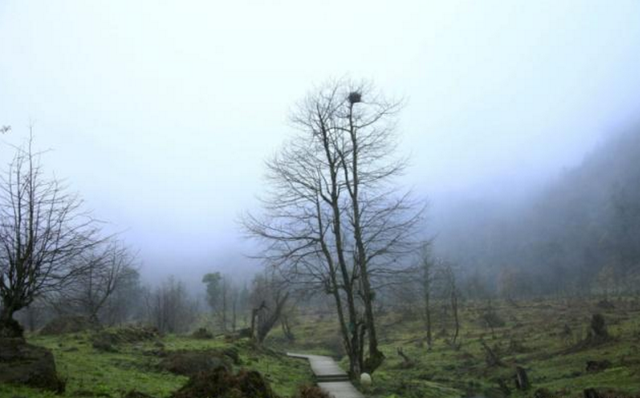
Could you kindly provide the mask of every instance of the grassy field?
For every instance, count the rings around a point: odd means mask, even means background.
[[[599,308],[596,301],[545,301],[493,304],[494,311],[504,321],[504,325],[491,331],[480,318],[486,309],[485,303],[467,304],[461,315],[462,324],[458,347],[451,347],[450,340],[451,329],[444,333],[436,322],[434,334],[436,338],[431,351],[425,345],[425,326],[419,315],[386,313],[381,319],[380,340],[387,359],[373,377],[374,381],[370,395],[374,397],[416,397],[499,397],[505,395],[498,384],[501,379],[510,390],[513,397],[530,397],[539,389],[545,389],[559,397],[582,397],[585,388],[611,389],[623,394],[640,394],[640,303],[636,300],[612,300],[613,308]],[[327,316],[323,317],[304,315],[295,329],[297,341],[288,344],[276,331],[272,338],[272,345],[292,346],[297,350],[333,355],[339,354],[340,346],[336,343],[337,329]],[[579,347],[579,343],[585,339],[593,313],[602,313],[607,322],[611,340],[595,346]],[[515,366],[526,368],[532,386],[527,392],[516,391],[514,383]],[[502,366],[488,366],[482,341],[498,354]],[[608,360],[612,364],[603,371],[589,373],[586,369],[586,361],[598,361]],[[407,369],[397,352],[399,347],[415,364]]]
[[[419,317],[406,313],[389,311],[380,318],[380,339],[387,358],[382,367],[373,375],[374,383],[368,394],[375,398],[462,397],[499,397],[504,395],[499,380],[510,389],[513,397],[531,397],[543,388],[559,397],[582,397],[582,391],[587,388],[606,389],[629,395],[640,393],[640,306],[638,300],[615,300],[609,309],[599,308],[594,301],[546,301],[493,304],[495,312],[505,323],[492,331],[480,319],[486,309],[481,303],[465,306],[461,316],[462,324],[458,346],[453,347],[449,342],[451,330],[445,331],[436,323],[434,344],[430,351],[425,344],[424,324]],[[159,370],[159,358],[148,353],[154,349],[154,342],[146,342],[120,345],[117,352],[104,352],[93,349],[89,332],[49,337],[35,335],[27,336],[30,343],[50,348],[55,356],[59,374],[68,382],[64,397],[119,397],[127,391],[136,390],[159,398],[168,396],[183,385],[188,378]],[[268,379],[276,392],[283,397],[291,397],[300,385],[312,383],[311,375],[306,362],[288,358],[281,353],[287,350],[340,356],[341,346],[335,323],[330,315],[307,314],[298,317],[294,329],[296,341],[287,342],[279,330],[275,330],[267,342],[268,348],[258,350],[245,340],[229,342],[222,338],[204,340],[183,336],[166,336],[161,339],[166,351],[221,349],[232,347],[239,353],[243,367],[258,370]],[[596,312],[603,313],[611,336],[609,341],[593,346],[581,346],[589,327],[591,315]],[[57,395],[24,387],[0,385],[0,397],[43,398]],[[513,377],[516,365],[526,368],[532,387],[523,393],[514,388]],[[495,352],[502,364],[493,367],[488,364],[482,341]],[[610,365],[604,370],[592,372],[586,370],[587,361],[609,361]],[[413,363],[407,366],[396,351],[400,347]]]
[[[93,349],[89,332],[57,336],[27,336],[29,343],[46,347],[53,351],[60,376],[66,380],[66,390],[62,397],[119,397],[128,391],[135,390],[156,397],[166,397],[186,383],[187,377],[174,375],[159,368],[160,357],[148,354],[156,349],[153,342],[118,345],[118,352],[104,352]],[[169,335],[162,338],[165,351],[222,349],[232,347],[238,351],[242,363],[241,367],[258,370],[270,383],[276,393],[283,397],[292,396],[300,385],[311,384],[312,376],[307,364],[302,361],[290,358],[268,349],[257,350],[245,340],[234,343],[225,342],[224,338],[206,339],[197,339],[189,337]],[[61,396],[40,390],[4,384],[0,384],[0,397],[48,398]]]

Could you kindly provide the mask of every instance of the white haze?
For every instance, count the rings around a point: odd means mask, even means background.
[[[413,158],[404,182],[432,200],[431,216],[436,226],[446,223],[446,205],[466,198],[515,200],[577,162],[607,136],[631,122],[640,105],[640,1],[614,1],[348,1],[13,1],[1,0],[0,5],[0,125],[11,125],[14,130],[1,138],[0,163],[6,164],[12,152],[8,145],[23,142],[32,122],[38,148],[53,150],[44,157],[45,166],[82,194],[90,207],[140,253],[145,275],[156,279],[172,273],[195,282],[204,271],[247,273],[254,267],[240,253],[249,250],[236,224],[239,213],[254,207],[262,187],[263,160],[272,154],[291,132],[286,120],[290,107],[308,91],[328,78],[347,77],[372,79],[386,94],[407,99],[401,118],[402,150]]]

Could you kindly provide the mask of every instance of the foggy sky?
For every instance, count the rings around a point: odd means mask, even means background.
[[[608,135],[633,121],[640,104],[640,1],[594,1],[321,1],[12,1],[0,0],[0,125],[11,125],[14,131],[0,138],[0,163],[6,164],[12,152],[6,144],[22,142],[33,122],[37,148],[53,150],[44,156],[45,167],[80,192],[97,217],[108,221],[141,256],[146,276],[173,274],[196,278],[205,270],[246,269],[238,264],[243,244],[236,221],[241,212],[253,208],[262,189],[263,163],[291,133],[286,116],[297,100],[326,79],[346,76],[371,79],[388,95],[406,99],[407,104],[400,117],[401,149],[413,159],[404,183],[431,199],[433,219],[452,197],[510,197],[524,193],[575,164]]]

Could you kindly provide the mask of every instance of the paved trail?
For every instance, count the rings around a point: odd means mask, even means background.
[[[364,396],[352,385],[346,372],[340,368],[336,362],[331,358],[326,356],[297,354],[295,353],[287,353],[288,356],[295,358],[305,359],[309,361],[312,370],[315,376],[318,386],[326,392],[336,398],[364,398]]]

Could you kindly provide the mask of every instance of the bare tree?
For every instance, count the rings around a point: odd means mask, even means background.
[[[198,312],[198,305],[197,301],[189,297],[184,283],[178,280],[173,277],[169,277],[163,284],[152,290],[148,290],[145,295],[145,299],[147,312],[147,317],[150,323],[156,327],[162,333],[186,332],[195,320]]]
[[[440,271],[442,274],[442,281],[444,284],[444,291],[448,299],[452,314],[454,327],[454,334],[452,337],[450,342],[453,347],[456,347],[456,343],[458,338],[460,329],[459,310],[459,301],[460,293],[457,286],[456,277],[452,264],[445,261],[440,265]]]
[[[110,326],[123,323],[131,320],[135,317],[140,318],[143,310],[143,305],[142,296],[143,290],[140,283],[140,275],[137,267],[125,267],[118,279],[118,282],[103,308],[101,318],[102,323]]]
[[[378,346],[373,303],[376,289],[404,268],[403,259],[414,251],[419,241],[417,231],[423,208],[406,193],[400,194],[393,181],[404,169],[405,161],[393,157],[395,146],[395,118],[400,106],[399,102],[388,101],[370,85],[341,80],[327,85],[308,96],[292,115],[292,122],[301,132],[267,163],[267,179],[271,189],[263,200],[265,213],[263,217],[247,216],[243,224],[251,236],[262,239],[266,244],[263,256],[288,282],[300,284],[303,288],[323,291],[333,297],[346,351],[349,355],[351,375],[356,377],[363,371],[371,373],[381,364],[384,357]]]
[[[73,266],[78,258],[99,243],[98,235],[99,231],[94,220],[81,210],[82,201],[75,195],[67,193],[63,186],[55,179],[46,177],[39,161],[39,154],[32,152],[32,143],[31,138],[25,148],[19,148],[5,175],[2,177],[0,189],[0,296],[2,300],[2,310],[0,314],[0,336],[22,337],[22,327],[12,318],[15,312],[29,305],[37,298],[45,293],[58,290],[66,286],[83,272],[82,267]]]
[[[425,325],[427,337],[427,343],[429,350],[432,348],[432,319],[431,300],[434,278],[434,262],[431,257],[428,246],[425,246],[422,251],[420,258],[420,270],[421,276],[420,281],[423,300]]]
[[[251,333],[252,337],[256,343],[261,345],[275,325],[281,320],[290,295],[286,285],[283,281],[277,279],[273,274],[265,273],[255,277],[253,282],[250,300],[253,306],[251,325]]]
[[[97,247],[87,253],[80,256],[77,261],[78,266],[81,270],[73,283],[69,284],[64,290],[60,291],[57,305],[63,308],[62,312],[72,311],[84,315],[92,322],[99,324],[99,313],[104,309],[112,295],[126,282],[135,268],[134,264],[135,258],[127,247],[116,241],[111,241],[103,247]]]

